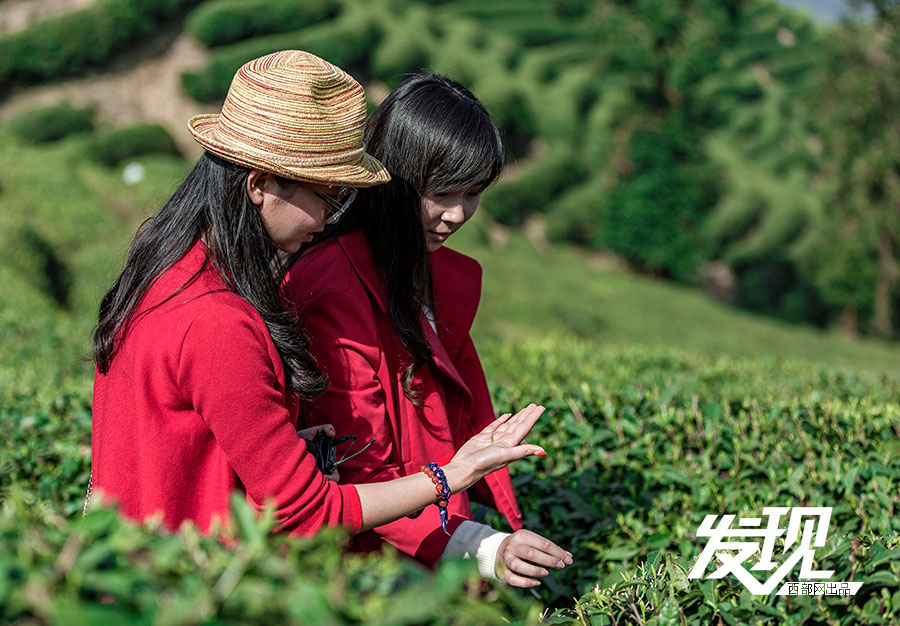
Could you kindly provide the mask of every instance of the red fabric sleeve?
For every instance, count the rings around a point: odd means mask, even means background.
[[[246,311],[230,308],[223,314],[198,316],[190,325],[182,345],[177,372],[179,387],[187,391],[188,399],[212,432],[229,463],[244,486],[248,499],[258,507],[273,501],[279,530],[308,536],[324,525],[344,525],[357,532],[363,522],[358,494],[352,485],[341,485],[325,480],[298,434],[284,401],[283,384],[276,372],[273,359],[279,357],[263,324]]]
[[[467,435],[467,439],[480,431],[496,418],[484,373],[473,341],[468,337],[455,361],[456,366],[472,394],[472,412],[471,429]],[[498,510],[507,520],[514,531],[522,528],[522,516],[516,500],[508,468],[504,468],[490,474],[470,488],[472,499],[486,504]]]
[[[360,286],[361,294],[354,294],[344,291],[325,291],[317,293],[301,305],[298,312],[311,341],[310,350],[329,379],[329,391],[316,399],[317,411],[311,418],[312,423],[333,423],[338,435],[355,434],[358,438],[353,449],[358,449],[374,438],[375,442],[365,452],[340,465],[341,482],[356,483],[386,481],[405,475],[393,443],[400,440],[399,424],[392,424],[386,406],[386,393],[378,376],[382,356],[377,328],[370,301]],[[375,533],[401,551],[429,565],[436,564],[449,538],[440,526],[436,507],[428,506],[418,518],[410,519],[406,517],[374,529]],[[459,494],[450,499],[450,533],[465,519],[469,519],[466,495]]]

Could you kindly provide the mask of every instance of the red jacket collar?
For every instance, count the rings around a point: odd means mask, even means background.
[[[385,288],[379,276],[368,244],[362,232],[351,232],[339,236],[336,240],[351,264],[355,272],[380,309],[384,313],[388,312],[387,298]]]
[[[481,280],[481,269],[478,263],[471,258],[445,247],[429,254],[435,308],[436,334],[422,314],[420,318],[423,330],[432,350],[435,364],[471,397],[471,393],[461,376],[454,366],[452,357],[464,346],[476,312],[480,296]],[[358,276],[383,313],[387,316],[388,308],[385,290],[374,264],[369,246],[362,233],[349,233],[339,237],[338,241]]]
[[[471,329],[480,299],[481,283],[481,268],[474,259],[443,246],[429,255],[433,294],[435,302],[435,317],[442,340],[446,331],[455,337],[465,337]],[[388,307],[385,288],[378,274],[369,246],[361,232],[354,232],[341,235],[337,240],[354,269],[382,312],[387,313]]]

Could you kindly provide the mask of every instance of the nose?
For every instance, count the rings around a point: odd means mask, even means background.
[[[442,221],[455,224],[461,224],[464,219],[464,212],[462,203],[461,201],[455,202],[451,205],[445,208],[445,209],[441,216]]]

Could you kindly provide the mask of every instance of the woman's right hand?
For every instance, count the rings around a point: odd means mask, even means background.
[[[453,494],[464,490],[488,474],[504,467],[513,461],[532,455],[545,456],[546,452],[540,446],[521,443],[543,412],[545,408],[532,403],[514,415],[504,414],[468,440],[443,468]]]
[[[467,441],[458,451],[451,461],[442,467],[452,493],[459,493],[490,473],[507,465],[513,461],[531,455],[547,455],[541,447],[529,444],[520,445],[545,408],[532,404],[512,416],[506,414],[497,419]],[[379,483],[356,484],[356,489],[359,496],[362,515],[360,530],[367,530],[395,520],[435,502],[435,489],[423,473],[411,475]]]

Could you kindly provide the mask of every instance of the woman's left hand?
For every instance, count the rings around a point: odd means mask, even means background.
[[[541,585],[537,579],[549,575],[549,568],[560,569],[573,563],[573,555],[564,550],[551,541],[529,530],[521,529],[505,538],[499,546],[495,563],[495,570],[499,578],[511,586],[526,588]]]
[[[316,435],[321,431],[328,437],[333,437],[337,434],[332,424],[324,424],[304,429],[298,431],[298,435],[305,440],[313,440]],[[335,482],[339,482],[340,478],[339,472],[336,468],[332,473],[324,476],[326,480],[330,480]]]

